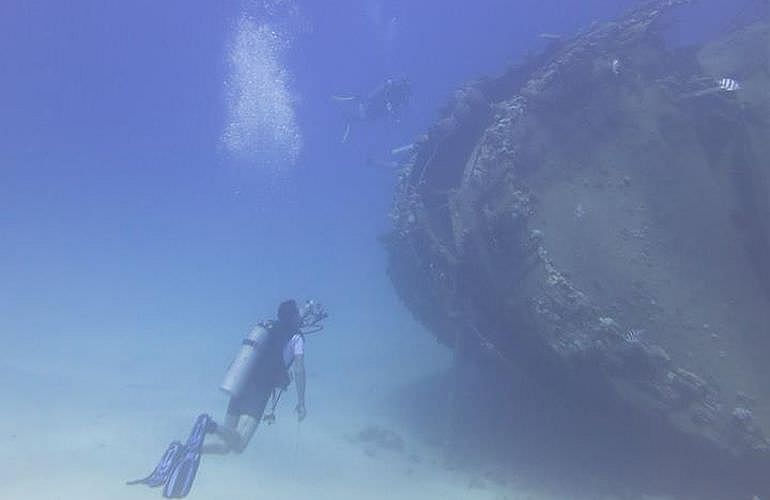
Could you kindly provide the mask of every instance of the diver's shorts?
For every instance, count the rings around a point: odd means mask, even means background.
[[[231,397],[228,406],[227,413],[231,415],[249,415],[257,419],[261,419],[268,401],[272,393],[272,384],[260,384],[256,385],[250,385],[246,387],[240,397]]]

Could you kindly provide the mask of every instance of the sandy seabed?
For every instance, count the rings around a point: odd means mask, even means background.
[[[546,498],[490,482],[479,484],[469,473],[444,468],[440,459],[440,449],[424,444],[384,417],[357,412],[354,407],[337,404],[311,406],[308,418],[299,425],[292,413],[294,394],[289,393],[282,402],[276,424],[259,428],[248,449],[242,455],[204,456],[190,498],[210,500],[257,499],[335,499],[429,499],[509,500]],[[45,412],[43,403],[60,388],[54,385],[43,390],[38,379],[33,395],[6,394],[6,398],[17,396],[17,403],[7,407],[0,420],[0,498],[10,500],[110,500],[162,498],[161,492],[141,485],[127,486],[125,481],[142,477],[151,471],[167,444],[173,439],[184,440],[198,411],[194,408],[125,409],[122,405],[87,405],[100,399],[89,395],[71,405],[55,405]],[[403,451],[367,448],[355,439],[358,432],[369,425],[381,425],[401,434],[405,444]],[[211,397],[210,411],[219,420],[225,401],[224,396]],[[152,399],[174,401],[170,397]]]

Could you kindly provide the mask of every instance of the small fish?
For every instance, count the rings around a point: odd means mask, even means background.
[[[727,92],[731,92],[736,91],[741,89],[741,85],[735,80],[731,78],[721,78],[717,83],[720,90]]]

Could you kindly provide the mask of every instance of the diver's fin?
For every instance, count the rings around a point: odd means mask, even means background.
[[[411,152],[415,148],[415,144],[413,143],[411,144],[410,144],[395,148],[391,150],[391,155],[395,156],[399,155],[403,153]]]
[[[399,165],[399,163],[395,161],[389,161],[375,158],[371,156],[368,156],[366,162],[367,167],[378,168],[396,169]]]
[[[342,138],[341,142],[344,144],[348,142],[347,141],[349,137],[351,127],[350,123],[347,123],[346,126],[345,131]]]
[[[201,453],[190,450],[187,451],[181,461],[176,465],[164,487],[162,495],[166,498],[183,498],[190,492],[199,466]]]
[[[351,101],[359,99],[359,97],[355,96],[339,96],[333,95],[331,98],[336,101],[343,101],[341,102]]]
[[[201,455],[201,451],[206,434],[212,431],[214,424],[210,417],[206,414],[201,414],[197,418],[192,430],[184,446],[184,453],[180,460],[176,463],[163,489],[163,496],[167,498],[183,498],[190,492],[199,466]]]
[[[143,484],[152,487],[157,487],[167,482],[174,468],[180,461],[185,451],[184,445],[178,441],[172,441],[153,471],[149,475],[144,478],[127,482],[126,485]]]

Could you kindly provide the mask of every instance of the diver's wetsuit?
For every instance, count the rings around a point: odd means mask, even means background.
[[[365,97],[356,96],[348,97],[335,97],[349,121],[374,121],[386,116],[390,116],[396,113],[408,103],[412,87],[407,79],[389,79]]]
[[[333,98],[340,103],[347,119],[345,130],[342,139],[343,143],[347,142],[351,128],[351,123],[366,121],[371,122],[387,116],[395,116],[408,102],[411,91],[411,86],[408,80],[404,79],[389,79],[366,97],[337,97]]]
[[[404,79],[400,80],[388,80],[369,95],[362,103],[362,118],[366,120],[373,120],[394,114],[407,103],[410,92],[410,86],[407,80]]]

